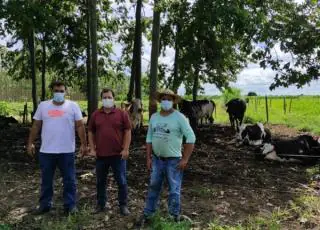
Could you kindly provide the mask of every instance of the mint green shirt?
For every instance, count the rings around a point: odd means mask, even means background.
[[[175,110],[174,112],[167,116],[161,116],[159,112],[152,115],[150,119],[146,142],[150,144],[151,143],[154,154],[161,157],[181,157],[182,155],[181,151],[182,147],[182,140],[184,135],[186,138],[186,143],[194,144],[196,139],[195,135],[188,121],[185,116],[181,113]]]

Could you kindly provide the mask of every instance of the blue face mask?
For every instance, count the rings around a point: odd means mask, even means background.
[[[161,103],[161,108],[165,111],[170,111],[168,110],[172,109],[173,105],[173,102],[168,100],[162,100]]]
[[[55,92],[54,95],[53,99],[54,101],[59,103],[64,102],[64,97],[65,93],[63,93]]]

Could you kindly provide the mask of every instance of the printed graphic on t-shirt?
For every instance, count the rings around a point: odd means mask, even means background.
[[[153,133],[154,137],[156,137],[162,139],[164,141],[168,141],[168,138],[170,134],[170,129],[168,128],[168,124],[166,123],[157,123],[153,129]]]
[[[62,117],[64,115],[65,111],[59,110],[49,110],[48,113],[49,116],[52,117]]]

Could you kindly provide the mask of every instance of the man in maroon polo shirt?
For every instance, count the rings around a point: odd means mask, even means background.
[[[93,113],[90,119],[88,128],[89,132],[88,136],[89,138],[90,154],[96,156],[96,166],[97,188],[97,213],[105,211],[106,200],[106,184],[109,167],[111,167],[113,171],[114,177],[118,185],[118,196],[120,209],[120,213],[125,216],[129,215],[130,213],[127,206],[127,197],[128,191],[126,177],[126,161],[129,155],[129,148],[131,140],[131,126],[127,112],[121,110],[115,107],[114,102],[114,92],[110,89],[103,89],[101,95],[103,107]]]

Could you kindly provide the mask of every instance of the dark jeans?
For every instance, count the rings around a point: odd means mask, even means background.
[[[106,203],[107,197],[106,190],[107,178],[109,170],[109,167],[111,167],[113,172],[114,178],[118,185],[118,198],[120,206],[127,205],[127,201],[128,191],[126,176],[126,160],[122,160],[120,156],[111,156],[109,157],[98,157],[96,161],[96,165],[97,187],[97,203],[99,206],[104,207]]]
[[[39,158],[42,180],[41,185],[40,208],[51,208],[52,204],[53,190],[53,182],[55,170],[57,165],[61,173],[63,180],[63,190],[64,208],[71,209],[75,207],[76,203],[76,186],[75,163],[75,154],[73,153],[49,154],[47,153],[40,153]]]
[[[157,208],[164,179],[168,179],[167,180],[169,187],[169,193],[168,204],[169,214],[173,216],[179,216],[181,209],[180,203],[181,191],[181,186],[182,182],[183,172],[177,168],[181,158],[177,158],[168,160],[162,160],[154,156],[152,158],[152,170],[149,188],[147,196],[146,203],[144,210],[144,216],[150,216],[154,214]]]

